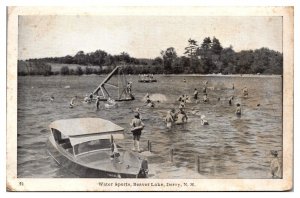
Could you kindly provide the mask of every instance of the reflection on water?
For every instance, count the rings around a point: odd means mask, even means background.
[[[203,77],[157,76],[158,82],[145,84],[137,82],[138,76],[128,76],[129,81],[133,81],[133,92],[137,100],[126,102],[121,102],[118,108],[104,109],[103,102],[101,111],[96,111],[95,104],[80,104],[72,109],[68,108],[70,99],[75,95],[82,96],[94,89],[104,77],[96,76],[53,76],[51,77],[19,77],[18,82],[18,148],[17,153],[18,177],[77,177],[64,169],[59,167],[47,153],[45,146],[49,134],[48,125],[53,121],[60,119],[84,117],[98,117],[110,120],[126,129],[126,139],[119,144],[129,150],[132,146],[132,138],[129,129],[129,124],[133,116],[132,110],[137,107],[141,108],[141,115],[146,126],[141,137],[141,147],[147,149],[147,139],[152,142],[153,155],[149,157],[150,168],[154,178],[271,178],[269,166],[271,158],[270,150],[278,150],[281,162],[282,150],[282,79],[278,77],[258,77],[252,78],[230,77]],[[188,123],[182,126],[178,125],[170,129],[166,128],[163,118],[170,108],[180,106],[176,100],[180,94],[192,94],[195,88],[202,90],[204,80],[208,80],[208,96],[210,100],[208,104],[191,102],[186,105],[188,118]],[[152,109],[145,108],[142,99],[148,91],[151,94],[163,94],[167,100],[156,104],[156,108]],[[240,103],[242,108],[242,115],[239,119],[235,114],[235,103]],[[247,85],[249,92],[249,98],[241,98],[241,89]],[[209,122],[209,126],[202,126],[199,119],[203,113]],[[195,162],[196,156],[200,156],[200,174],[196,173]],[[233,106],[229,106],[228,99],[234,94]],[[170,160],[170,149],[174,149],[173,163]],[[54,102],[49,101],[49,96],[54,96]],[[200,111],[196,115],[193,110]],[[231,88],[234,82],[235,90]],[[203,94],[199,90],[201,99]],[[187,82],[183,82],[184,77]]]

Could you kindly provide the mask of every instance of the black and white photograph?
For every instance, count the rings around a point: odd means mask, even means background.
[[[9,7],[8,12],[8,30],[14,33],[8,35],[8,45],[11,50],[8,54],[8,81],[12,81],[8,94],[8,115],[14,122],[8,122],[8,152],[15,153],[7,158],[16,164],[8,167],[8,178],[13,178],[8,189],[20,191],[36,190],[37,181],[52,179],[62,182],[71,179],[94,182],[92,190],[111,191],[135,191],[143,188],[147,191],[193,191],[212,190],[213,186],[201,186],[204,181],[224,183],[214,190],[289,190],[292,185],[292,142],[293,68],[293,41],[293,7],[231,8],[234,15],[226,9],[200,8],[144,8],[132,7],[88,9],[48,8],[35,8]],[[238,186],[238,180],[252,182],[250,186]],[[237,180],[231,187],[226,186],[226,181]],[[66,190],[84,190],[70,186]],[[271,183],[264,187],[260,182]],[[45,186],[44,190],[53,190]]]

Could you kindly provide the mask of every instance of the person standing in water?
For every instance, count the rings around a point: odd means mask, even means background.
[[[131,94],[132,88],[132,82],[128,82],[127,85],[127,90],[128,94]]]
[[[100,98],[101,97],[97,96],[96,101],[96,109],[99,110],[100,108]]]
[[[241,108],[239,103],[237,103],[236,114],[237,116],[241,116]]]
[[[196,88],[194,90],[194,99],[197,100],[198,98],[198,92]]]
[[[229,105],[232,106],[232,104],[233,96],[231,96],[229,100]]]
[[[248,89],[249,88],[245,87],[243,89],[243,95],[244,97],[248,97]]]
[[[272,176],[272,178],[281,178],[281,170],[279,161],[278,156],[278,152],[276,150],[273,150],[272,149],[271,154],[273,157],[273,158],[270,163],[270,167]]]
[[[209,99],[208,98],[206,92],[203,97],[203,102],[208,102]]]
[[[174,123],[178,124],[182,124],[186,122],[187,122],[188,118],[186,114],[183,109],[184,108],[180,108],[178,113],[176,115],[176,122]]]
[[[205,87],[207,86],[203,87],[203,93],[207,93],[207,88]]]
[[[172,127],[172,123],[174,122],[173,116],[171,111],[172,110],[168,111],[166,117],[165,116],[165,121],[167,125],[167,128],[171,128]]]
[[[132,134],[133,132],[134,148],[133,146],[132,150],[140,152],[139,142],[142,131],[144,127],[144,124],[140,118],[139,112],[138,114],[137,111],[134,115],[134,117],[131,122],[130,124],[132,128],[131,129]]]

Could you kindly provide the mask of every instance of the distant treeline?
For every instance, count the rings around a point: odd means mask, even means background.
[[[220,73],[225,74],[282,74],[283,68],[283,57],[282,53],[266,48],[262,48],[254,50],[244,50],[239,52],[235,52],[232,46],[223,48],[219,40],[215,38],[206,37],[199,46],[197,40],[189,39],[188,44],[185,50],[184,56],[177,56],[175,48],[170,47],[160,52],[160,56],[153,59],[143,59],[131,57],[128,53],[123,52],[119,55],[111,55],[102,50],[96,50],[95,52],[87,53],[80,51],[74,56],[69,55],[62,57],[51,57],[36,59],[29,59],[25,61],[18,61],[19,75],[57,75],[55,74],[68,75],[97,74],[103,74],[108,73],[117,65],[124,65],[124,71],[128,74],[145,74],[149,73],[158,74],[189,74],[193,73],[204,74]],[[76,64],[80,65],[75,69],[71,69],[64,65],[59,71],[51,72],[51,63],[68,64]],[[99,66],[99,69],[92,68],[89,66]]]

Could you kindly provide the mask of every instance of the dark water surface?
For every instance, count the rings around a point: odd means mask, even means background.
[[[133,81],[133,90],[136,100],[127,102],[119,102],[119,108],[105,109],[103,103],[101,111],[96,111],[94,104],[86,104],[78,103],[79,105],[72,109],[68,108],[70,100],[74,95],[83,96],[96,88],[103,78],[98,76],[53,76],[49,77],[18,77],[18,144],[17,157],[18,177],[48,178],[57,177],[77,177],[57,165],[53,159],[47,154],[45,144],[50,133],[48,126],[51,122],[60,119],[87,117],[98,117],[110,120],[126,129],[125,140],[119,144],[130,150],[132,146],[132,137],[129,131],[129,124],[133,116],[132,110],[141,106],[141,115],[146,126],[141,137],[141,148],[147,148],[147,139],[152,142],[153,155],[149,157],[150,168],[154,178],[271,178],[269,165],[271,159],[270,150],[278,150],[280,162],[282,158],[282,78],[277,76],[263,77],[226,77],[218,76],[214,77],[178,76],[156,76],[158,82],[146,84],[138,83],[138,76],[127,76],[128,80]],[[198,88],[202,99],[201,92],[204,80],[208,80],[208,96],[210,100],[209,104],[199,103],[194,102],[187,104],[188,123],[183,126],[176,126],[170,130],[166,128],[163,118],[170,108],[180,106],[176,100],[180,94],[187,94],[192,95],[194,88]],[[155,109],[146,109],[142,100],[147,92],[151,94],[162,94],[168,101],[157,103]],[[231,95],[235,96],[233,104],[241,103],[242,109],[242,115],[239,119],[235,114],[235,106],[228,106],[228,99]],[[206,126],[200,126],[200,116],[192,113],[192,107],[205,115],[210,125]],[[241,89],[247,85],[249,92],[249,98],[241,98]],[[200,156],[200,175],[195,170],[195,156]],[[170,163],[169,150],[174,148],[174,160]],[[48,101],[50,96],[56,97],[53,102]],[[231,89],[234,82],[235,90]],[[185,77],[186,83],[182,82]],[[220,101],[216,100],[220,96]]]

